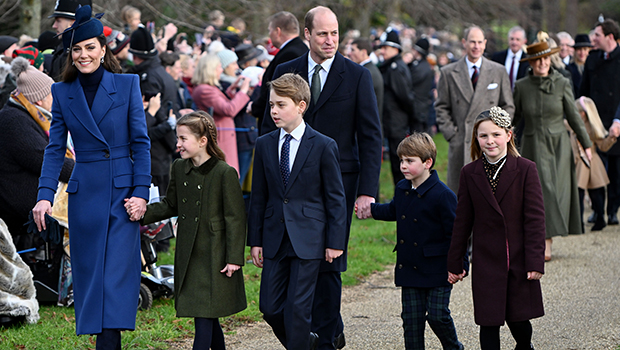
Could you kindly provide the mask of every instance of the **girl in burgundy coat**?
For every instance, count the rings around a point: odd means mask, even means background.
[[[516,350],[531,349],[532,326],[529,320],[544,315],[540,279],[544,273],[545,217],[541,187],[535,163],[519,156],[514,143],[510,115],[499,107],[494,107],[478,115],[473,130],[471,154],[474,161],[461,169],[458,201],[451,245],[448,255],[449,283],[456,283],[466,275],[463,269],[463,258],[467,250],[467,240],[472,235],[472,281],[475,321],[480,327],[480,344],[482,350],[500,349],[499,328],[506,322],[517,343]]]

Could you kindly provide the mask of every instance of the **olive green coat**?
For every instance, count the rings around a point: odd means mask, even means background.
[[[192,317],[215,318],[227,316],[247,308],[242,268],[235,272],[231,278],[219,272],[228,264],[244,265],[244,251],[246,235],[246,222],[244,202],[236,170],[214,156],[199,167],[194,167],[190,159],[179,159],[174,162],[171,169],[170,183],[165,197],[161,202],[148,205],[143,223],[151,223],[178,215],[178,228],[174,268],[175,274],[175,305],[178,317]]]
[[[542,187],[545,211],[546,238],[581,233],[581,224],[579,200],[573,155],[568,133],[564,124],[564,116],[584,148],[591,147],[591,142],[582,120],[575,106],[571,82],[552,68],[547,77],[538,77],[530,74],[516,82],[514,92],[515,114],[512,125],[517,125],[524,119],[524,129],[520,149],[522,156],[536,163]]]

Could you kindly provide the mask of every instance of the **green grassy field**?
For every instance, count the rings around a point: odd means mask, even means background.
[[[75,321],[73,309],[53,306],[41,306],[40,311],[41,320],[36,324],[0,329],[0,348],[27,350],[33,349],[58,350],[95,349],[95,337],[75,336]],[[395,242],[396,225],[392,222],[383,222],[372,220],[359,220],[354,217],[352,224],[349,245],[348,270],[342,274],[343,283],[348,286],[355,285],[374,272],[382,270],[393,263],[396,257],[392,252]],[[172,300],[156,299],[151,310],[138,312],[135,332],[123,332],[123,349],[168,349],[170,342],[188,337],[193,337],[193,320],[185,318],[176,318]],[[243,269],[246,285],[248,308],[242,312],[228,318],[220,320],[226,331],[233,333],[236,325],[261,319],[261,314],[258,309],[260,270],[251,264],[247,264]],[[382,165],[379,202],[388,202],[393,195],[393,184],[388,161]],[[447,143],[439,133],[434,137],[438,150],[438,154],[435,168],[439,173],[440,178],[445,182],[445,172],[447,165]],[[172,264],[174,251],[174,241],[168,254],[159,254],[159,264]],[[249,259],[249,248],[245,252]]]

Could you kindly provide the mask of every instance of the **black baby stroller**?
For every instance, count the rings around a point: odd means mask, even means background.
[[[139,304],[138,309],[147,310],[151,308],[153,302],[153,298],[163,297],[168,298],[172,297],[174,293],[174,269],[173,265],[157,265],[157,253],[155,249],[155,243],[167,239],[174,237],[173,226],[170,220],[166,220],[141,227],[141,249],[143,260],[143,268],[141,282]]]

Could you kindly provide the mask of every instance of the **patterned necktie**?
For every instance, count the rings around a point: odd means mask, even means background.
[[[478,80],[479,74],[477,67],[477,66],[474,65],[473,67],[474,71],[471,78],[472,85],[475,91],[476,88],[476,85]]]
[[[312,100],[315,105],[321,92],[321,83],[320,74],[319,74],[322,69],[322,65],[316,65],[314,71],[312,79],[311,92]]]
[[[290,175],[289,163],[290,151],[290,141],[292,137],[290,134],[286,134],[285,139],[283,143],[281,148],[280,161],[280,170],[283,183],[285,188],[286,188]]]
[[[512,61],[510,69],[509,78],[510,83],[511,85],[511,89],[514,88],[514,69],[515,61],[515,57],[513,54],[512,59]]]

